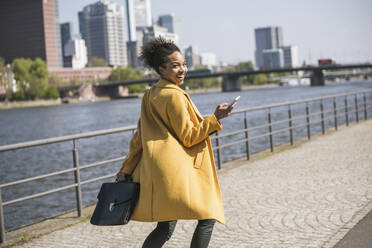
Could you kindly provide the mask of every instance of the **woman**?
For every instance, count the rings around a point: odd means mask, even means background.
[[[117,176],[117,181],[124,181],[131,177],[136,182],[140,183],[140,196],[135,210],[132,216],[132,220],[153,222],[157,221],[158,225],[145,240],[143,247],[161,247],[171,237],[178,219],[195,219],[199,220],[192,239],[191,247],[208,247],[215,221],[225,223],[224,212],[209,134],[222,129],[219,120],[228,116],[235,105],[229,106],[225,103],[218,105],[214,113],[204,119],[191,100],[188,94],[179,87],[184,81],[187,71],[185,60],[177,46],[172,42],[159,37],[152,40],[142,47],[141,58],[145,64],[156,71],[160,76],[160,81],[144,94],[141,107],[141,113],[137,129],[131,141],[129,152]]]

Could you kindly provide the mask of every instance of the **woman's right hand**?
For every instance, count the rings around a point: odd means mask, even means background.
[[[224,103],[219,104],[215,110],[214,114],[218,120],[222,119],[228,116],[229,116],[233,109],[236,105],[237,104],[236,102],[233,104],[229,106],[228,105],[226,102],[222,102]]]

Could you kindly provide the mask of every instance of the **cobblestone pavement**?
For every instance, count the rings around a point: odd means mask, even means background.
[[[236,166],[232,169],[228,169],[220,173],[220,178],[227,221],[226,225],[216,224],[210,247],[251,247],[255,248],[282,247],[332,247],[361,219],[372,209],[372,121],[367,121],[338,131],[323,137],[317,137],[298,148],[287,150],[269,157],[251,162],[243,162],[242,166]],[[126,226],[114,227],[99,227],[93,226],[86,222],[55,232],[19,246],[23,248],[30,247],[103,247],[107,248],[122,247],[140,247],[147,234],[153,229],[155,223],[142,223],[133,221]],[[172,239],[163,247],[188,247],[196,221],[179,221]]]

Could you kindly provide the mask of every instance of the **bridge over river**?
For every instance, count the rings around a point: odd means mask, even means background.
[[[301,71],[310,73],[305,77],[310,77],[311,86],[324,86],[325,82],[325,78],[324,73],[329,71],[332,75],[336,75],[335,72],[344,70],[357,69],[368,69],[365,71],[360,71],[347,74],[345,76],[363,75],[366,80],[372,74],[372,64],[347,64],[343,65],[337,65],[317,66],[319,67],[312,66],[292,68],[286,68],[262,70],[251,70],[227,72],[211,72],[199,73],[192,75],[187,75],[186,80],[191,79],[211,78],[222,77],[222,92],[237,91],[241,91],[240,77],[245,76],[260,74],[280,73],[287,72],[297,72]],[[151,85],[155,83],[160,79],[157,78],[144,78],[146,79],[131,80],[119,82],[112,82],[98,83],[94,84],[95,92],[98,95],[102,96],[104,95],[113,98],[117,98],[119,95],[119,87],[140,84],[146,84]],[[80,86],[63,87],[58,89],[61,96],[66,96],[69,91],[77,90]]]

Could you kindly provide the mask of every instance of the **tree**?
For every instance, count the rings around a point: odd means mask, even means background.
[[[147,77],[145,75],[145,74],[140,71],[136,70],[129,66],[125,68],[119,66],[113,70],[112,71],[108,79],[109,81],[114,82],[118,82],[122,81],[139,79]],[[144,84],[139,84],[135,85],[132,85],[128,86],[129,92],[132,93],[140,93],[145,91],[146,89],[146,85]]]
[[[254,82],[252,83],[257,84],[262,84],[268,82],[268,78],[266,74],[256,74],[254,77]]]
[[[108,64],[105,60],[105,59],[99,57],[95,57],[93,56],[90,60],[87,65],[87,67],[107,67],[108,65]]]
[[[7,100],[10,98],[11,92],[11,87],[10,83],[11,71],[9,67],[5,65],[5,61],[1,56],[0,59],[0,88],[1,90],[0,95],[0,99],[3,100],[3,99]]]
[[[47,82],[48,74],[46,63],[41,59],[37,57],[34,61],[30,59],[18,58],[13,61],[12,69],[14,74],[15,79],[17,82],[17,93],[13,94],[13,98],[18,100],[29,99],[33,100],[40,98],[44,98],[46,92],[48,88],[48,80]]]
[[[59,97],[59,93],[57,89],[54,85],[50,85],[50,87],[49,85],[46,91],[45,90],[44,98],[49,99],[57,99]]]
[[[5,59],[2,57],[0,57],[0,68],[6,67],[5,66]]]

